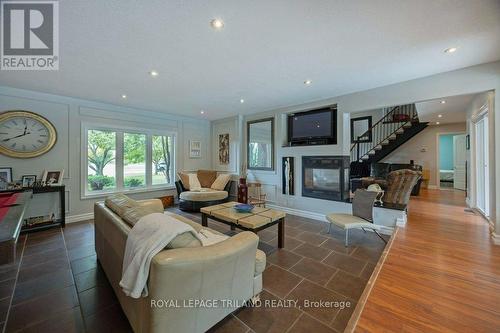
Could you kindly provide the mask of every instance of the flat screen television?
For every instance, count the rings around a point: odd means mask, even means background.
[[[321,109],[291,114],[288,117],[288,141],[290,145],[305,145],[328,144],[337,144],[337,109],[329,107]]]

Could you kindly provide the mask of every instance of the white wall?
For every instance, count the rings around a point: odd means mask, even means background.
[[[438,134],[453,133],[466,133],[466,123],[458,123],[456,124],[447,124],[436,126],[429,126],[401,146],[382,160],[380,162],[395,163],[409,163],[411,159],[417,164],[422,165],[426,169],[430,171],[429,185],[436,188],[439,184],[438,171]]]
[[[65,169],[64,180],[66,187],[66,210],[70,220],[76,220],[80,218],[88,218],[88,214],[93,212],[93,204],[97,199],[81,199],[81,127],[84,122],[102,125],[108,124],[116,126],[122,126],[140,129],[153,129],[173,131],[177,133],[177,145],[176,166],[177,170],[195,170],[199,168],[211,168],[210,124],[208,121],[131,108],[127,108],[84,100],[17,89],[1,86],[0,91],[0,112],[17,109],[31,111],[42,115],[54,124],[58,133],[57,142],[53,149],[46,154],[32,159],[17,159],[0,155],[0,166],[13,167],[13,175],[15,179],[20,179],[22,175],[35,174],[40,177],[44,169]],[[202,140],[202,159],[190,159],[188,153],[189,140]],[[35,207],[52,207],[56,203],[55,196],[36,195]],[[174,194],[175,190],[170,189],[159,191],[131,195],[137,198],[150,198],[167,194]]]

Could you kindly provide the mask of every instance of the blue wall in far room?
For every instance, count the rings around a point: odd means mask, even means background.
[[[454,135],[439,135],[439,147],[440,161],[439,166],[441,170],[452,170],[454,167],[454,162],[453,139]]]

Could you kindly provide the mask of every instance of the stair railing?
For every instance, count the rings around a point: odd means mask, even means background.
[[[409,123],[419,122],[418,116],[415,104],[407,104],[384,109],[385,115],[372,126],[363,134],[357,137],[357,140],[351,145],[350,155],[351,161],[361,162],[369,158],[372,152],[376,152],[377,148],[381,147],[383,142],[387,141],[394,136]],[[371,136],[371,140],[368,142],[364,141],[363,139]]]

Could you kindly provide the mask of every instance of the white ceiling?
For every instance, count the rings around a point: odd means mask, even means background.
[[[477,95],[473,94],[464,95],[449,97],[417,103],[415,104],[417,109],[419,120],[423,122],[430,122],[431,125],[436,125],[437,121],[441,124],[465,122],[466,120],[466,113],[467,107],[472,103],[472,99]],[[441,119],[438,115],[442,115]],[[440,103],[445,100],[445,103]]]
[[[425,0],[411,1],[389,0],[359,0],[355,1],[333,0],[234,0],[202,1],[60,0],[60,70],[51,72],[39,71],[0,72],[0,85],[29,89],[128,106],[211,119],[215,119],[237,114],[247,114],[327,98],[496,60],[500,59],[500,0]],[[226,23],[223,31],[214,31],[208,23],[214,18],[220,18]],[[458,51],[452,54],[442,53],[448,47],[458,47]],[[153,68],[161,74],[153,79],[147,74]],[[309,87],[302,83],[307,79],[313,80]],[[121,94],[129,97],[123,101]]]

